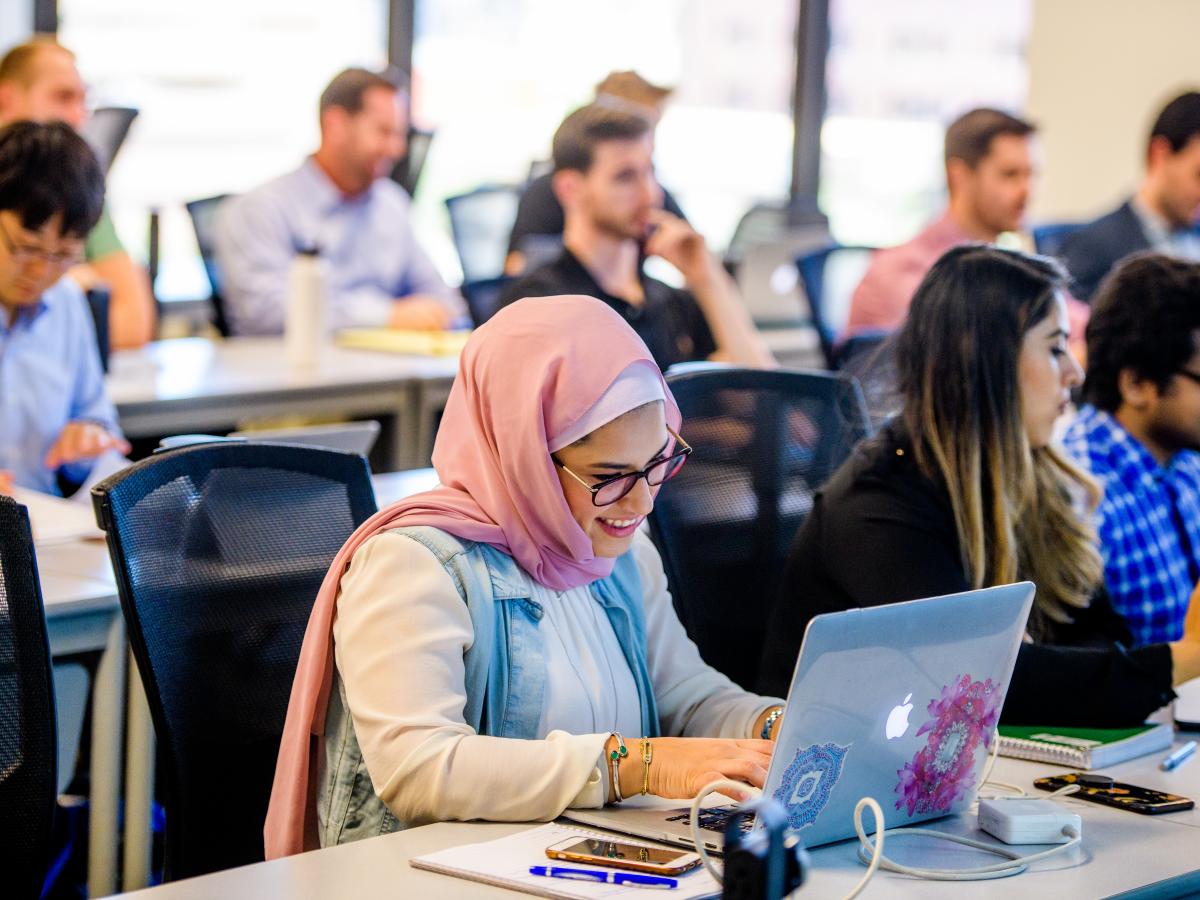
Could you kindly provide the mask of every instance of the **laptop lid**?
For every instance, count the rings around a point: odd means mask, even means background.
[[[861,797],[873,796],[885,810],[885,826],[892,827],[961,812],[974,800],[1034,598],[1035,586],[1024,583],[819,616],[810,621],[801,647],[764,792],[785,807],[790,826],[809,847],[853,836],[853,809]]]

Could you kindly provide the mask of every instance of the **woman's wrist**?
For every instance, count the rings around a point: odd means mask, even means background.
[[[1168,644],[1170,650],[1172,662],[1172,685],[1178,685],[1191,680],[1200,676],[1200,642],[1185,639]]]
[[[776,737],[778,730],[778,723],[784,711],[784,706],[776,704],[763,711],[755,721],[750,737],[757,739],[763,739],[770,740]]]

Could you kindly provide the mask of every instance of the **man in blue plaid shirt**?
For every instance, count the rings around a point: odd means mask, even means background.
[[[1138,645],[1180,639],[1188,600],[1200,576],[1200,312],[1200,266],[1158,254],[1140,254],[1121,264],[1100,288],[1087,329],[1088,370],[1083,392],[1085,403],[1063,437],[1066,450],[1101,482],[1104,492],[1097,521],[1106,581],[1113,607],[1124,616]]]

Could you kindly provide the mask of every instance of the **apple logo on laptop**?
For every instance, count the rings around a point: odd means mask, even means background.
[[[904,699],[904,703],[893,708],[888,717],[885,728],[885,735],[888,740],[901,737],[905,734],[909,727],[909,715],[914,706],[911,702],[912,693],[909,693]]]

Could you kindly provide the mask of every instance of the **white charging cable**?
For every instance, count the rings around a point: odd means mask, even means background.
[[[693,800],[690,808],[689,823],[693,843],[706,869],[719,884],[724,884],[722,870],[718,868],[710,857],[699,823],[699,815],[704,799],[713,792],[723,790],[731,790],[738,793],[754,792],[756,795],[762,793],[746,784],[726,779],[712,781],[702,789]],[[882,854],[884,837],[880,830],[867,871],[854,888],[843,900],[853,900],[866,886],[880,866],[884,858]],[[883,811],[874,798],[864,797],[858,803],[855,810],[856,829],[861,823],[861,812],[864,807],[870,806],[876,819],[877,828],[883,824]]]
[[[855,830],[860,842],[858,853],[859,860],[867,865],[867,871],[844,900],[851,900],[859,895],[879,869],[931,880],[965,881],[994,879],[1013,876],[1024,872],[1030,863],[1064,852],[1080,844],[1083,838],[1078,830],[1067,826],[1061,832],[1070,839],[1066,843],[1026,856],[1000,846],[937,830],[920,828],[884,828],[884,814],[881,806],[873,797],[862,797],[857,804],[853,815]],[[1007,858],[1005,862],[984,866],[956,869],[941,869],[905,866],[883,856],[885,835],[910,835],[941,839]],[[699,815],[703,801],[712,792],[723,790],[760,795],[760,791],[741,782],[723,779],[707,784],[692,801],[689,818],[691,837],[704,866],[717,882],[723,884],[723,874],[710,857],[699,823]],[[997,759],[1000,741],[998,733],[994,738],[988,762],[984,770],[981,785],[1007,789],[1011,793],[989,796],[980,795],[984,799],[1015,799],[1029,796],[1021,786],[1005,782],[990,781],[990,776]],[[874,817],[876,835],[874,844],[867,835],[863,823],[863,810],[869,807]],[[1080,786],[1073,783],[1047,795],[1046,800],[1078,792]]]
[[[1062,833],[1070,838],[1069,842],[1026,856],[1001,846],[986,843],[962,836],[930,829],[912,828],[897,828],[878,833],[874,846],[862,827],[861,804],[855,811],[854,824],[860,843],[858,855],[861,862],[875,864],[884,870],[932,880],[959,881],[984,880],[1007,877],[1024,872],[1030,863],[1064,852],[1080,844],[1082,839],[1080,831],[1069,826],[1063,828]],[[942,839],[1007,858],[1006,862],[983,866],[958,869],[940,869],[904,866],[882,855],[879,849],[884,833],[890,836],[909,835]]]

